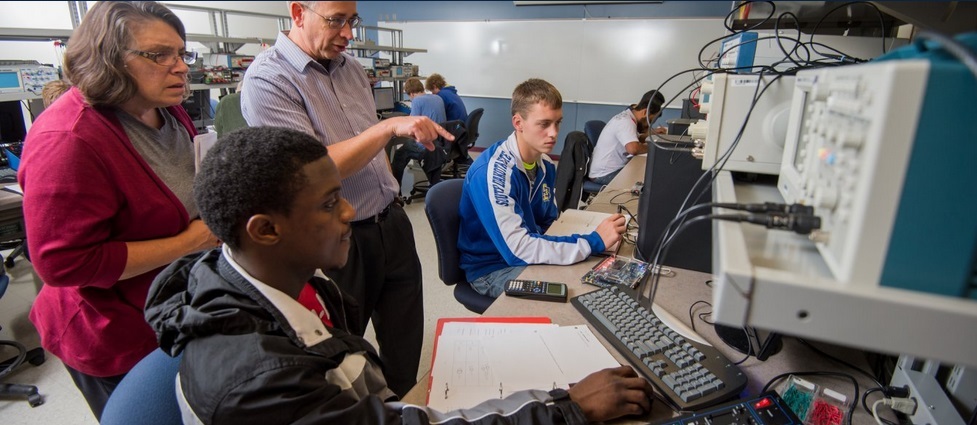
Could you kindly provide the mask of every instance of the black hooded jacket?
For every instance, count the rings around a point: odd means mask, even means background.
[[[335,282],[314,277],[311,283],[324,302],[335,327],[327,328],[328,336],[312,345],[306,344],[278,308],[230,264],[219,249],[186,257],[173,263],[155,279],[147,299],[146,318],[157,334],[162,349],[172,355],[183,352],[177,391],[185,423],[222,424],[396,424],[400,423],[487,424],[516,424],[587,423],[578,405],[570,401],[563,390],[518,392],[504,399],[487,401],[472,408],[443,413],[420,406],[399,403],[384,381],[378,356],[369,342],[346,331],[343,297]]]

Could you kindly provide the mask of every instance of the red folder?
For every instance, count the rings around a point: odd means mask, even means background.
[[[433,380],[431,374],[433,371],[434,363],[437,353],[438,342],[439,338],[442,333],[445,323],[452,322],[471,322],[494,323],[528,323],[545,324],[552,323],[551,319],[547,317],[465,317],[463,318],[442,318],[438,319],[432,357],[431,365],[428,376],[428,385],[426,403],[430,401],[431,387]]]

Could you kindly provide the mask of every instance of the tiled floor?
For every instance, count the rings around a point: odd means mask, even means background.
[[[11,425],[32,424],[87,425],[97,424],[87,405],[58,359],[48,354],[46,363],[37,368],[26,364],[2,380],[11,383],[24,383],[36,385],[45,399],[45,404],[32,409],[26,401],[0,397],[0,424]],[[405,207],[413,224],[417,248],[422,264],[424,283],[425,338],[421,360],[419,378],[426,374],[430,366],[434,328],[438,317],[465,317],[474,315],[454,300],[450,287],[445,286],[438,278],[438,263],[433,236],[423,210],[425,204],[419,200]],[[0,302],[0,339],[15,339],[31,348],[39,346],[39,337],[27,317],[31,305],[37,293],[30,263],[20,257],[13,268],[8,270],[11,280],[10,286]],[[14,356],[14,350],[2,346],[0,350],[0,360]],[[373,340],[372,331],[366,337]],[[9,252],[3,252],[5,258]]]

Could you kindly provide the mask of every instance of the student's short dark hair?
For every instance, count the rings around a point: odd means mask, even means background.
[[[517,114],[525,118],[534,105],[541,102],[554,110],[562,108],[562,97],[559,91],[550,83],[544,80],[536,78],[531,78],[518,85],[514,90],[511,101],[511,113],[513,117]]]
[[[656,90],[650,90],[644,94],[638,104],[633,109],[638,110],[644,109],[649,106],[650,108],[649,114],[656,114],[660,112],[665,101],[664,96]]]
[[[128,50],[133,47],[133,35],[135,28],[153,20],[161,20],[174,29],[185,43],[186,35],[183,23],[170,9],[156,2],[142,1],[99,1],[87,12],[78,28],[73,32],[64,55],[64,71],[66,79],[80,90],[86,101],[93,106],[118,106],[131,99],[137,92],[137,81],[126,71],[125,62]],[[189,83],[185,88],[189,95]]]
[[[289,214],[294,198],[307,182],[302,170],[304,166],[328,155],[327,148],[314,138],[300,131],[275,127],[254,127],[233,131],[222,137],[206,155],[194,182],[194,196],[202,218],[214,235],[233,249],[240,247],[242,230],[251,216],[256,214],[273,213]]]

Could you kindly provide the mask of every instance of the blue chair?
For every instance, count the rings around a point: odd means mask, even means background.
[[[592,120],[586,122],[584,126],[584,132],[587,136],[590,149],[591,155],[599,139],[599,136],[606,125],[606,122],[599,120]]]
[[[430,188],[425,206],[425,211],[433,232],[438,254],[439,266],[439,277],[448,286],[454,285],[454,297],[470,311],[481,314],[491,305],[494,299],[476,292],[467,281],[464,271],[460,267],[460,253],[457,247],[460,225],[459,207],[464,181],[463,179],[450,179],[442,182]]]
[[[175,381],[179,368],[182,355],[175,357],[171,357],[160,349],[156,349],[136,364],[115,389],[107,402],[101,417],[101,425],[126,425],[131,424],[154,425],[182,425],[181,412],[177,401]]]

